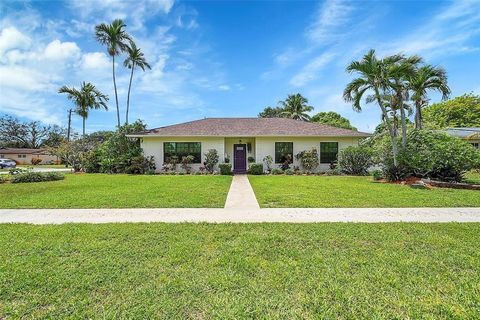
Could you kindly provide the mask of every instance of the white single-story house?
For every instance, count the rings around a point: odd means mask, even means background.
[[[449,135],[455,136],[472,144],[475,148],[480,149],[480,128],[476,127],[467,127],[463,128],[449,128],[445,130]]]
[[[0,158],[7,158],[15,161],[17,164],[28,165],[32,164],[32,159],[38,159],[42,161],[38,164],[56,164],[60,163],[60,159],[56,156],[49,153],[46,149],[17,148],[0,148]]]
[[[273,159],[273,167],[278,167],[284,162],[287,155],[293,158],[293,166],[300,166],[294,156],[303,151],[316,148],[320,159],[319,171],[328,170],[331,163],[337,160],[338,151],[349,146],[358,145],[360,139],[370,136],[370,134],[326,125],[283,118],[206,118],[199,120],[161,127],[130,135],[133,138],[140,138],[141,146],[145,156],[153,156],[156,164],[157,171],[161,170],[162,166],[168,157],[175,155],[180,159],[184,156],[191,155],[195,158],[192,170],[197,170],[202,166],[205,159],[205,154],[210,149],[216,149],[220,158],[218,163],[224,163],[226,159],[232,164],[232,168],[235,173],[247,172],[249,162],[263,163],[263,159],[269,154]]]

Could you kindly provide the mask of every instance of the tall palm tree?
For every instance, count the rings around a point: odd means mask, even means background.
[[[83,123],[83,136],[85,136],[85,125],[90,109],[102,109],[108,110],[108,107],[106,103],[108,101],[108,97],[102,93],[92,84],[83,82],[79,91],[74,87],[70,88],[66,86],[61,87],[58,92],[67,94],[67,98],[75,103],[75,108],[74,112],[78,115],[82,117]]]
[[[145,68],[151,69],[151,67],[146,60],[143,53],[136,45],[134,41],[130,41],[130,46],[127,47],[127,52],[128,56],[124,62],[124,66],[131,69],[131,73],[129,83],[127,99],[126,122],[128,125],[129,106],[130,100],[130,94],[133,75],[135,67],[136,65],[143,70],[141,71],[145,71]]]
[[[409,88],[412,93],[412,99],[415,103],[415,129],[422,129],[422,108],[426,106],[428,102],[427,94],[427,90],[432,90],[440,92],[442,95],[442,100],[447,100],[451,92],[447,82],[447,78],[446,71],[442,68],[429,65],[424,65],[417,70],[409,79]]]
[[[108,25],[104,23],[99,24],[95,28],[95,36],[98,42],[107,47],[107,52],[112,58],[112,67],[113,81],[115,94],[117,113],[117,124],[120,128],[120,115],[116,83],[115,70],[115,57],[126,51],[128,47],[128,41],[131,41],[131,37],[124,29],[126,26],[121,19],[115,19],[112,23]]]
[[[280,101],[279,103],[284,110],[281,114],[286,117],[297,120],[305,121],[309,121],[311,117],[306,113],[313,110],[313,107],[308,105],[308,100],[300,94],[299,93],[295,94],[289,95],[285,101]]]
[[[362,99],[367,92],[373,91],[373,97],[372,101],[376,101],[381,110],[384,121],[390,135],[392,143],[392,147],[394,166],[398,165],[397,159],[398,151],[394,129],[388,115],[388,111],[382,96],[391,92],[391,75],[389,72],[392,65],[405,58],[401,55],[395,55],[379,59],[376,58],[375,50],[371,49],[360,61],[354,61],[349,64],[345,70],[349,73],[357,73],[359,77],[351,81],[344,90],[343,96],[346,102],[353,102],[353,109],[358,112],[362,111],[361,104]]]

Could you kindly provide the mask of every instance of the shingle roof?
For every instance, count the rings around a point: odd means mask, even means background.
[[[232,137],[245,136],[334,136],[357,137],[367,137],[372,134],[334,127],[327,125],[307,122],[284,118],[206,118],[204,119],[156,128],[130,135],[132,137],[155,136],[228,136]]]
[[[0,148],[0,153],[5,154],[48,154],[48,152],[46,150],[42,149],[38,149],[20,148]]]

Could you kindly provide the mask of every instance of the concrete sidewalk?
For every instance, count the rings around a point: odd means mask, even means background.
[[[387,222],[480,222],[480,208],[291,208],[257,209],[189,208],[164,208],[162,209],[0,209],[0,223],[22,223],[45,224],[80,223],[107,223],[130,222],[167,222],[171,223],[188,222],[237,223],[278,222],[299,223],[324,222],[364,222],[368,223]]]

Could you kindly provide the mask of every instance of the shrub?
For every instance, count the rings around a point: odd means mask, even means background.
[[[333,168],[335,169],[330,169],[324,172],[325,175],[331,176],[335,176],[342,175],[341,169],[340,171],[338,168]]]
[[[280,168],[284,171],[288,169],[290,169],[290,165],[292,164],[292,156],[288,154],[288,155],[285,156],[285,161],[281,164]]]
[[[338,163],[342,172],[352,175],[368,175],[368,169],[373,163],[373,151],[371,148],[363,146],[350,146],[341,151],[340,150]]]
[[[263,164],[259,163],[252,163],[254,164],[250,164],[248,171],[250,174],[255,175],[262,175],[263,173]]]
[[[60,180],[64,179],[64,175],[60,173],[56,172],[44,172],[46,173],[38,172],[25,172],[27,173],[22,173],[14,175],[11,179],[12,184],[13,183],[25,183],[38,182],[51,181]]]
[[[96,173],[100,172],[101,165],[98,153],[98,149],[93,149],[81,153],[80,158],[80,164],[83,170],[88,173]]]
[[[37,165],[41,163],[42,161],[42,159],[38,158],[32,158],[31,160],[31,164],[33,165]]]
[[[285,174],[288,175],[293,175],[295,173],[294,170],[290,169],[286,169],[288,170],[285,170]]]
[[[186,156],[183,156],[181,162],[181,166],[184,171],[188,174],[190,173],[192,168],[191,165],[194,160],[194,156],[190,155]]]
[[[213,172],[215,167],[219,161],[219,157],[218,153],[216,149],[211,149],[206,153],[205,154],[205,160],[204,165],[206,170],[210,173],[212,173]]]
[[[174,172],[176,171],[178,162],[178,157],[176,156],[172,156],[168,158],[165,161],[162,166],[162,171],[167,172],[171,171]]]
[[[276,175],[280,175],[284,173],[285,172],[281,169],[277,168],[273,168],[271,171],[271,174]],[[286,170],[290,170],[292,169],[288,169]]]
[[[318,167],[319,163],[319,157],[318,152],[316,148],[312,148],[311,150],[307,151],[303,151],[299,153],[295,156],[297,160],[301,163],[302,167],[308,172],[312,172]],[[283,170],[289,170],[289,168],[285,169]]]
[[[248,159],[248,163],[254,163],[255,162],[255,158],[251,156],[249,156]]]
[[[263,158],[263,163],[264,163],[266,167],[268,172],[270,172],[272,169],[273,160],[272,156],[268,155]]]
[[[222,175],[232,175],[232,165],[229,163],[224,163],[219,165],[220,173]]]
[[[377,169],[378,170],[374,170],[370,172],[374,180],[377,181],[383,178],[383,176],[382,171]]]
[[[480,152],[474,148],[467,142],[442,132],[422,130],[415,130],[408,135],[408,142],[407,147],[401,154],[400,160],[411,170],[414,175],[422,177],[426,177],[443,181],[458,182],[464,180],[463,175],[468,171],[480,167]]]
[[[153,156],[145,157],[141,155],[130,159],[129,164],[125,169],[125,173],[134,174],[154,174],[155,172],[156,167]]]
[[[8,175],[7,175],[4,174],[0,175],[0,184],[5,183],[8,181]]]
[[[396,166],[392,164],[394,163],[388,163],[383,166],[382,174],[387,181],[399,181],[404,180],[408,177],[411,176],[411,169],[406,166],[405,167],[402,163]]]

